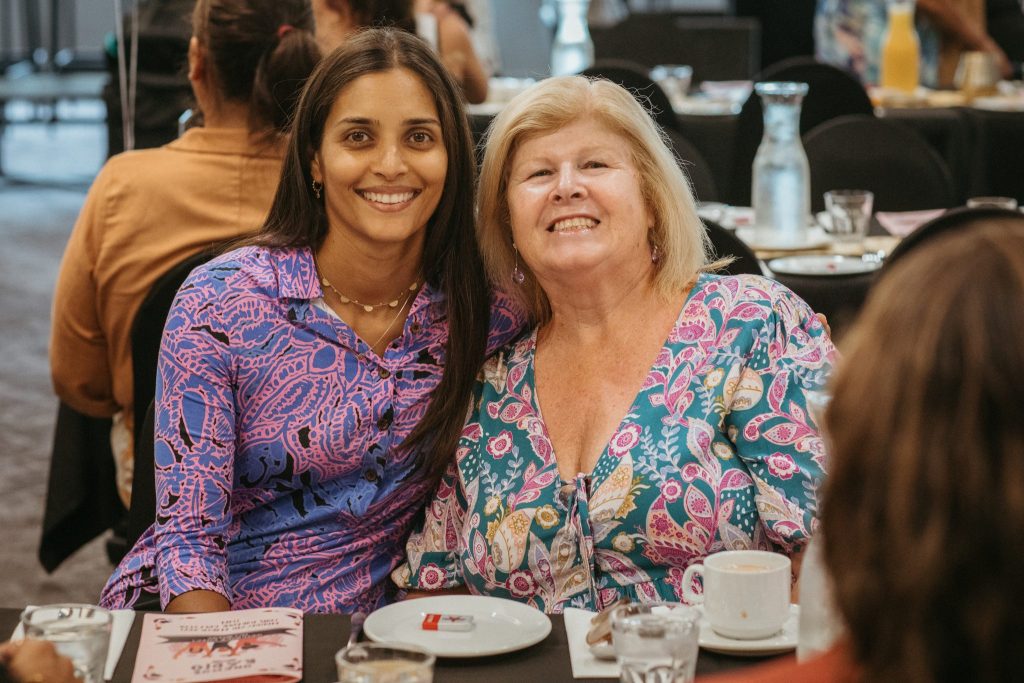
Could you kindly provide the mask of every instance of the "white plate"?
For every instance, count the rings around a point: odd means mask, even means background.
[[[364,631],[373,641],[406,643],[419,646],[440,657],[463,658],[487,656],[516,651],[540,642],[551,632],[551,620],[537,609],[518,602],[494,597],[465,595],[444,595],[410,600],[394,603],[370,614],[364,624]],[[474,629],[466,632],[438,631],[427,631],[420,629],[424,615],[431,613],[470,615],[474,617]]]
[[[780,274],[806,276],[836,276],[860,274],[873,272],[881,266],[881,260],[866,260],[859,257],[839,255],[795,255],[770,260],[767,265],[773,273]]]
[[[750,207],[735,206],[714,202],[703,202],[697,208],[697,213],[701,218],[715,222],[729,230],[735,230],[739,228],[752,226],[754,219],[754,210]]]
[[[817,248],[828,245],[831,239],[821,227],[812,227],[808,228],[802,240],[794,241],[787,237],[778,240],[770,238],[759,242],[755,229],[751,227],[741,227],[736,230],[737,236],[755,250],[787,251]]]
[[[789,651],[796,648],[798,639],[799,605],[793,603],[790,607],[790,614],[781,631],[777,634],[768,638],[752,640],[742,640],[724,637],[714,632],[705,617],[701,617],[700,625],[699,646],[706,650],[726,654],[744,656],[765,656]]]

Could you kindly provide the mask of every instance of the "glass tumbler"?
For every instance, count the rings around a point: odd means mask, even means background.
[[[824,196],[826,206],[830,219],[830,224],[826,225],[826,230],[834,240],[841,242],[862,242],[866,235],[873,209],[873,193],[867,190],[849,189],[827,191]]]
[[[353,644],[337,652],[335,658],[339,683],[432,683],[435,658],[433,654],[411,645],[380,643]]]
[[[699,612],[694,608],[679,603],[656,602],[654,603],[625,605],[615,609],[611,616],[614,649],[620,668],[620,683],[691,683],[694,679],[698,654]]]
[[[59,654],[69,658],[72,662],[75,675],[85,683],[103,683],[105,665],[109,644],[112,621],[112,613],[102,608],[87,604],[67,603],[27,608],[20,617],[26,638],[32,638],[51,642]]]

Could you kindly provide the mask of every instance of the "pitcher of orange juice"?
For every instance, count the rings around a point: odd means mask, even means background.
[[[880,85],[884,88],[913,93],[919,84],[920,64],[920,44],[914,24],[914,0],[888,0],[888,27],[882,44]]]

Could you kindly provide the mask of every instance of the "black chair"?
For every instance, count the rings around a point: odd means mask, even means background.
[[[947,165],[929,145],[913,130],[896,122],[865,116],[846,116],[821,124],[802,139],[810,166],[812,210],[819,211],[824,207],[823,193],[832,189],[851,188],[871,190],[874,194],[874,209],[886,211],[916,210],[952,206],[959,203]]]
[[[695,197],[698,201],[718,201],[719,194],[708,163],[693,143],[676,130],[671,128],[664,128],[668,136],[675,154],[689,178]]]
[[[991,207],[983,207],[973,208],[959,207],[950,210],[920,226],[897,244],[885,260],[882,271],[887,272],[894,264],[903,260],[908,253],[917,250],[921,244],[930,242],[944,235],[977,227],[996,221],[1024,225],[1024,215],[1016,211]]]
[[[808,83],[809,88],[801,107],[800,132],[803,136],[824,122],[846,115],[874,116],[874,110],[866,91],[856,77],[840,68],[818,62],[813,57],[795,57],[767,67],[755,79],[760,82],[779,81]],[[743,105],[737,120],[731,200],[735,205],[750,205],[752,163],[763,134],[763,110],[760,97],[753,92]]]
[[[131,548],[141,536],[155,521],[155,476],[154,443],[155,428],[154,417],[154,405],[151,399],[142,419],[138,420],[139,426],[138,432],[142,438],[135,443],[134,454],[134,469],[131,501],[126,523],[125,538],[127,548]]]
[[[618,84],[629,90],[640,103],[645,106],[659,125],[664,129],[678,129],[678,123],[674,110],[668,97],[657,83],[650,78],[643,67],[631,62],[622,60],[600,60],[580,74],[592,78],[603,78]]]
[[[591,27],[590,31],[594,45],[596,59],[628,59],[648,69],[659,64],[684,64],[692,66],[695,80],[747,80],[760,69],[760,23],[752,18],[726,16],[721,17],[674,13],[633,13],[623,21],[610,28]]]
[[[733,232],[726,229],[716,222],[708,219],[702,219],[707,233],[711,242],[715,258],[735,257],[729,265],[718,272],[729,275],[750,274],[763,275],[761,263],[750,247],[736,236]]]
[[[149,506],[152,510],[153,490],[152,475],[152,422],[146,433],[141,418],[152,404],[155,394],[157,361],[164,324],[178,289],[193,269],[207,261],[220,251],[220,247],[213,247],[188,257],[174,266],[157,280],[152,287],[135,315],[130,333],[133,370],[133,456],[134,466],[131,508],[136,508],[136,498],[140,480],[144,492],[148,490]],[[133,538],[127,527],[132,523],[132,514],[130,510],[126,519],[114,526],[114,534],[107,542],[107,554],[115,564],[130,549],[137,537]],[[139,468],[139,450],[148,451],[148,471]]]

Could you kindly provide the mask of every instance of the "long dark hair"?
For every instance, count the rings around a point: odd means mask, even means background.
[[[1007,217],[953,232],[910,252],[879,280],[856,327],[845,340],[843,362],[833,384],[834,396],[824,418],[832,455],[822,514],[826,560],[863,682],[1017,681],[1024,666],[1024,514],[1024,422],[1021,418],[1021,388],[1024,378],[1024,217],[1006,212]]]
[[[193,33],[200,43],[206,48],[218,89],[227,99],[248,104],[249,112],[249,129],[255,132],[285,132],[295,105],[306,79],[321,58],[315,41],[312,11],[308,0],[197,0],[193,14]]]
[[[329,112],[342,90],[361,76],[401,68],[416,75],[432,95],[439,117],[447,158],[447,170],[441,199],[427,226],[422,264],[426,282],[444,294],[449,329],[444,373],[432,396],[426,413],[405,442],[405,448],[421,447],[420,466],[428,477],[438,477],[454,455],[476,375],[484,359],[489,321],[490,291],[474,236],[474,195],[475,167],[472,138],[462,103],[461,90],[427,44],[408,32],[388,28],[365,30],[354,35],[322,61],[308,81],[299,102],[277,192],[264,226],[253,242],[267,246],[320,248],[329,228],[324,205],[312,192],[311,162],[321,143]]]

